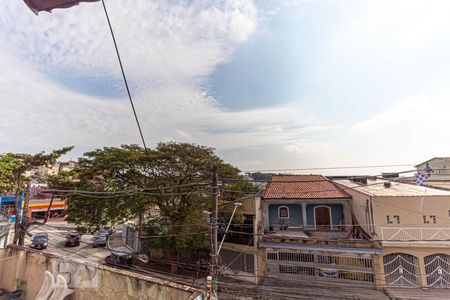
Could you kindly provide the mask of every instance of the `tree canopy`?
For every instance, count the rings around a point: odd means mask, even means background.
[[[28,179],[25,176],[25,172],[40,166],[44,166],[55,163],[57,159],[74,148],[71,146],[51,151],[50,153],[41,152],[36,154],[27,154],[7,153],[0,156],[0,193],[11,193],[15,194],[14,208],[16,220],[15,226],[14,243],[23,244],[23,239],[24,233],[19,230],[19,222],[20,210],[18,206],[18,199],[19,195],[25,188],[26,183]]]
[[[79,181],[70,180],[70,174],[63,174],[49,179],[50,186],[78,191],[68,197],[67,220],[86,226],[99,226],[106,223],[113,224],[120,223],[126,220],[136,220],[136,226],[140,232],[142,238],[148,237],[148,246],[161,249],[169,255],[180,255],[206,246],[208,229],[205,212],[211,210],[211,190],[209,185],[213,167],[217,167],[220,178],[240,179],[239,170],[218,157],[212,148],[191,144],[170,142],[158,144],[156,148],[147,151],[136,145],[124,145],[120,147],[107,147],[88,152],[79,161],[78,173]],[[237,196],[228,196],[228,200]]]

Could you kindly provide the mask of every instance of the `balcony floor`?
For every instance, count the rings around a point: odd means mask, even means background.
[[[283,230],[281,231],[275,231],[265,234],[266,236],[279,237],[293,238],[308,239],[346,239],[350,233],[344,230],[330,230],[326,231],[312,230],[306,232],[302,230]]]

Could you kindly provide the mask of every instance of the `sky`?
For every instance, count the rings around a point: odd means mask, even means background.
[[[450,54],[450,1],[300,0],[153,0],[106,0],[107,5],[139,118],[147,144],[154,148],[158,142],[174,141],[194,143],[214,147],[219,156],[243,170],[258,170],[403,164],[412,166],[435,156],[450,156],[449,104]],[[0,6],[0,101],[0,152],[37,152],[72,145],[76,148],[65,158],[75,158],[92,149],[141,142],[124,86],[108,27],[100,2],[82,3],[76,7],[35,15],[20,1],[1,1]],[[382,171],[401,171],[408,167],[302,171],[302,173],[347,174],[376,174]]]

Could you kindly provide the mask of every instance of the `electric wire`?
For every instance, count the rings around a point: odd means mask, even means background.
[[[250,173],[266,172],[287,171],[299,171],[320,170],[330,170],[351,169],[362,169],[377,168],[398,167],[410,167],[414,165],[415,164],[387,164],[383,165],[373,165],[351,166],[346,166],[324,167],[320,167],[302,168],[270,169],[264,169],[244,170],[241,172]]]
[[[126,76],[124,70],[121,58],[118,47],[110,20],[104,0],[102,0],[102,3],[103,7],[109,27],[110,31],[113,41],[118,60],[122,75],[128,96],[132,109],[135,119],[139,132],[145,151],[146,155],[149,156],[148,148],[147,148],[144,136],[141,127],[137,113],[133,102],[128,84]]]

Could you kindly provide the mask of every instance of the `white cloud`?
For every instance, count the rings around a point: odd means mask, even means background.
[[[374,116],[366,121],[353,125],[351,129],[351,136],[366,148],[366,155],[372,156],[381,155],[379,156],[388,155],[394,160],[401,161],[408,159],[413,162],[421,161],[426,159],[430,156],[448,156],[448,150],[450,147],[450,133],[446,129],[448,126],[448,117],[450,114],[450,108],[448,104],[449,89],[437,90],[431,93],[415,95],[404,99],[387,110]]]
[[[148,1],[125,0],[107,2],[112,23],[127,72],[134,86],[141,91],[152,88],[171,85],[190,84],[210,75],[216,66],[229,60],[237,44],[246,40],[256,30],[256,9],[252,2],[243,0],[223,1]],[[19,55],[29,63],[37,64],[41,69],[64,72],[72,72],[93,78],[112,77],[119,79],[120,75],[112,42],[105,16],[100,2],[94,3],[83,3],[79,6],[67,10],[55,9],[52,14],[42,13],[37,17],[32,14],[21,1],[5,1],[0,6],[2,13],[0,17],[0,40],[7,44],[15,56]]]
[[[282,106],[238,111],[229,111],[219,107],[202,84],[218,65],[229,61],[238,47],[247,41],[257,29],[259,12],[251,0],[213,1],[173,1],[117,0],[107,2],[126,70],[131,83],[136,106],[147,142],[151,147],[160,141],[177,140],[213,146],[227,159],[244,169],[269,169],[386,163],[416,162],[427,159],[432,146],[434,155],[449,155],[445,152],[450,146],[450,134],[444,130],[450,110],[446,104],[447,90],[418,94],[404,99],[383,112],[350,127],[333,125],[311,114],[298,103],[290,103]],[[115,84],[122,88],[120,74],[110,36],[100,3],[84,3],[72,9],[56,10],[52,14],[42,13],[36,18],[21,1],[5,1],[0,4],[0,43],[7,46],[0,49],[0,104],[2,115],[0,122],[0,151],[36,151],[69,145],[77,145],[75,156],[95,147],[141,142],[128,100],[123,98],[106,99],[77,92],[55,81],[55,77],[68,73],[96,80],[108,86]],[[351,33],[338,26],[331,39],[332,49],[343,49],[349,55],[372,51],[370,41],[383,38],[374,24],[384,25],[381,8],[370,13],[376,22],[366,22],[364,18],[356,18]],[[412,48],[417,43],[407,30],[400,30],[390,38],[394,44],[396,36]],[[433,21],[430,12],[424,22],[431,21],[431,28],[439,28],[443,21]],[[423,41],[428,41],[430,37],[418,26],[414,28]],[[379,47],[373,51],[392,53],[387,43],[385,48]],[[388,14],[391,21],[399,10],[393,8],[394,12]],[[406,10],[412,15],[418,11],[418,6],[414,4],[414,10]],[[356,41],[361,45],[367,48],[352,48]],[[388,32],[388,28],[382,27],[381,32]],[[378,53],[373,53],[374,57],[381,59]],[[370,60],[369,66],[376,64]]]
[[[251,37],[257,26],[258,13],[252,1],[244,0],[220,1],[145,1],[127,0],[107,2],[126,70],[131,83],[136,106],[147,142],[152,147],[158,142],[171,140],[192,142],[213,146],[235,163],[246,166],[252,161],[259,161],[258,166],[267,161],[261,154],[269,150],[275,154],[268,162],[276,163],[285,152],[294,155],[313,151],[314,145],[322,144],[306,137],[312,133],[326,130],[330,127],[309,115],[297,103],[279,107],[233,112],[221,109],[201,86],[217,65],[229,61],[237,47]],[[95,147],[141,142],[128,100],[124,98],[105,99],[80,93],[56,82],[53,77],[71,73],[106,82],[112,78],[118,79],[114,84],[120,84],[120,75],[112,43],[100,3],[83,3],[79,6],[68,10],[55,10],[52,14],[42,13],[36,18],[19,0],[0,3],[0,42],[8,47],[0,48],[0,69],[9,71],[0,74],[0,104],[2,111],[0,138],[3,142],[0,151],[36,151],[69,145],[77,146],[74,156]],[[253,149],[260,153],[249,160],[246,153]]]

